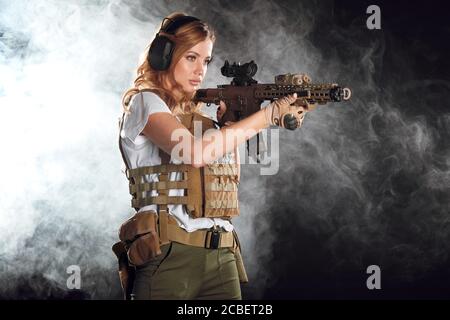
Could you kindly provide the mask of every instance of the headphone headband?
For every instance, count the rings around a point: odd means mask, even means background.
[[[170,34],[174,34],[177,29],[186,24],[195,21],[200,21],[199,19],[191,16],[181,16],[174,19],[166,18],[164,18],[160,31],[162,31]],[[164,22],[169,19],[169,23],[164,27]]]

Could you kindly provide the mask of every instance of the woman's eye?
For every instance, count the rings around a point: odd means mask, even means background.
[[[208,65],[211,63],[211,60],[205,60],[205,64]]]
[[[193,56],[187,56],[187,59],[190,61],[195,61],[195,58],[197,57]]]

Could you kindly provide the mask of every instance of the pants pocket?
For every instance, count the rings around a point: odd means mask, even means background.
[[[141,265],[136,267],[136,270],[139,272],[144,273],[149,276],[153,276],[164,262],[172,255],[173,247],[173,242],[161,246],[161,254],[150,259],[144,264]]]
[[[134,284],[133,289],[132,300],[147,300],[151,299],[152,284],[152,280],[156,275],[160,267],[166,259],[168,259],[171,254],[172,250],[172,243],[161,246],[161,254],[151,259],[144,264],[136,267],[136,275]]]

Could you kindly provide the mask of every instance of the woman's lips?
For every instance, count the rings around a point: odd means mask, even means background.
[[[189,80],[190,84],[194,86],[198,86],[201,82],[202,81],[193,80]]]

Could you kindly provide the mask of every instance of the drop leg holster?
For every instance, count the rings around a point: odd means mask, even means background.
[[[114,244],[112,248],[113,252],[115,253],[118,260],[118,269],[119,277],[124,297],[124,300],[131,300],[131,294],[133,289],[133,285],[135,277],[135,268],[129,264],[126,248],[121,241]]]

